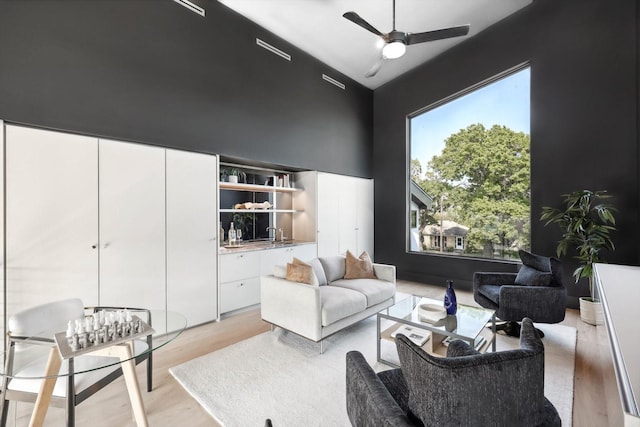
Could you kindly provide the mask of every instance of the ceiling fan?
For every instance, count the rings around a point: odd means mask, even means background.
[[[367,73],[365,77],[373,77],[380,69],[385,59],[395,59],[401,57],[405,53],[407,45],[416,44],[467,35],[471,26],[465,25],[430,31],[418,33],[408,33],[396,30],[395,21],[395,0],[393,0],[393,30],[385,34],[382,33],[362,18],[355,12],[351,11],[343,14],[343,17],[351,21],[365,29],[381,37],[385,43],[381,53],[381,57]]]

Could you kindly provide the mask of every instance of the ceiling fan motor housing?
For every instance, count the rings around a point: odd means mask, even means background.
[[[394,30],[383,36],[385,40],[388,43],[398,42],[402,43],[406,45],[406,33]]]

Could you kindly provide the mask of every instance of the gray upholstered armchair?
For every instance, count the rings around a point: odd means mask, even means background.
[[[483,307],[496,310],[496,317],[505,321],[517,322],[526,317],[531,318],[534,322],[545,323],[557,323],[563,321],[565,317],[567,292],[562,282],[562,267],[558,259],[537,255],[521,250],[519,252],[523,265],[518,273],[507,273],[475,272],[473,279],[473,291],[475,301]]]
[[[520,341],[520,349],[491,353],[479,353],[461,340],[454,341],[449,345],[446,359],[430,355],[401,334],[397,337],[396,342],[402,367],[376,374],[359,352],[349,352],[346,357],[346,407],[352,426],[511,426],[561,426],[561,421],[555,408],[544,396],[544,347],[530,319],[524,319]]]

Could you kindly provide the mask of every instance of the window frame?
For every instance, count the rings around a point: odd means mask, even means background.
[[[411,209],[411,181],[412,141],[411,122],[414,118],[490,85],[528,68],[530,71],[529,90],[531,94],[531,85],[532,65],[530,61],[525,61],[468,87],[445,97],[426,106],[407,114],[405,121],[406,137],[406,177],[405,181],[406,189],[406,208],[410,213]],[[447,253],[444,249],[440,252],[427,252],[411,250],[411,223],[410,218],[405,225],[406,230],[406,253],[411,255],[444,256],[450,258],[471,259],[494,262],[514,263],[518,263],[520,260],[504,258],[491,258],[474,255],[463,255],[457,252],[457,235],[454,244],[454,251]],[[531,129],[529,129],[529,142],[530,152],[533,145],[531,137]],[[463,249],[466,245],[466,238],[460,236],[463,240]],[[531,210],[529,210],[529,224],[531,224]],[[529,236],[529,244],[531,247],[531,233]],[[528,179],[531,185],[531,174]],[[529,121],[531,124],[531,111]],[[433,235],[428,237],[433,240]],[[446,246],[446,235],[445,237],[445,248]]]

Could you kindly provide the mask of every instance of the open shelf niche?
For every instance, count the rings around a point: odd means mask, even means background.
[[[282,229],[282,235],[292,239],[294,215],[305,211],[303,207],[294,207],[294,194],[305,190],[295,186],[293,172],[220,162],[219,188],[220,198],[220,224],[226,240],[230,223],[234,221],[234,228],[242,230],[243,240],[252,240],[272,237]],[[270,208],[238,208],[237,206],[248,204],[261,204],[265,202],[270,204]],[[232,173],[236,175],[239,182],[227,182],[228,178]]]

